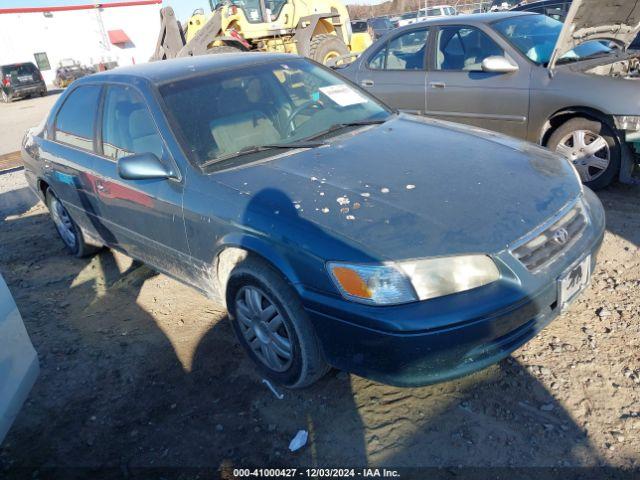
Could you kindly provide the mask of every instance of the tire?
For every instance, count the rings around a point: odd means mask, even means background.
[[[578,117],[567,121],[554,131],[547,143],[548,148],[562,155],[574,164],[584,184],[593,190],[599,190],[611,184],[619,173],[621,164],[621,155],[620,140],[612,129],[606,123],[582,117]],[[593,150],[588,150],[591,145]]]
[[[309,57],[314,60],[322,64],[326,64],[330,60],[339,56],[348,55],[349,51],[345,43],[336,35],[322,34],[312,37],[309,49]]]
[[[100,248],[87,244],[81,230],[73,220],[66,209],[49,187],[46,192],[46,204],[49,210],[53,222],[60,237],[69,253],[79,258],[85,257],[97,252]]]
[[[236,53],[240,53],[245,51],[237,47],[226,45],[222,45],[224,46],[216,46],[211,48],[207,50],[206,54],[217,54]]]
[[[316,335],[296,292],[282,276],[263,260],[250,257],[232,270],[228,283],[226,297],[229,315],[234,330],[239,341],[256,364],[260,373],[269,379],[288,388],[294,389],[307,387],[321,378],[329,371],[329,367],[325,361]],[[256,293],[262,296],[259,300],[262,321],[257,320],[257,315],[252,322],[247,313],[254,313],[251,300],[247,300],[247,291],[250,297]],[[290,352],[290,358],[276,354],[277,368],[269,364],[268,356],[262,348]],[[290,349],[283,347],[283,339],[288,340]],[[275,342],[276,335],[281,338]],[[270,311],[270,304],[274,309]]]
[[[41,90],[39,94],[40,94],[40,97],[44,97],[46,96],[48,92],[46,88],[42,90]]]

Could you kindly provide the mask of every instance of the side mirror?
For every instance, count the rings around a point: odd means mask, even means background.
[[[129,180],[158,179],[162,179],[175,178],[175,173],[168,167],[153,153],[144,153],[140,154],[136,154],[118,159],[118,173],[121,178]]]
[[[481,66],[482,70],[486,72],[497,73],[512,73],[518,71],[519,67],[513,63],[503,56],[489,56],[483,60]]]

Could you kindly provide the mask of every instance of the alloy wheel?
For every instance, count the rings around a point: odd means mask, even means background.
[[[255,286],[244,286],[237,292],[235,300],[235,311],[239,327],[245,339],[253,352],[264,365],[275,372],[285,372],[293,363],[292,335],[280,311],[269,297]]]
[[[51,212],[54,223],[64,243],[72,250],[77,246],[77,235],[75,227],[65,208],[57,198],[53,197],[51,200]]]
[[[601,176],[607,169],[611,162],[611,154],[609,145],[603,136],[587,130],[576,130],[562,138],[556,149],[556,151],[570,160],[576,168],[583,182],[592,182]]]

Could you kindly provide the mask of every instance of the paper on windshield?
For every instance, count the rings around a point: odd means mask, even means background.
[[[366,103],[369,101],[346,84],[340,84],[338,85],[333,85],[319,88],[320,91],[330,99],[341,107],[345,107],[353,105]]]

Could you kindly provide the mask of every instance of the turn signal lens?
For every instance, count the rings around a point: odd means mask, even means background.
[[[355,270],[343,267],[333,267],[333,275],[345,292],[350,295],[362,298],[371,298],[371,292],[365,282]]]
[[[332,278],[343,296],[348,299],[365,303],[380,305],[388,305],[412,302],[418,300],[409,280],[396,267],[389,265],[355,265],[336,263],[329,263],[328,268]]]

